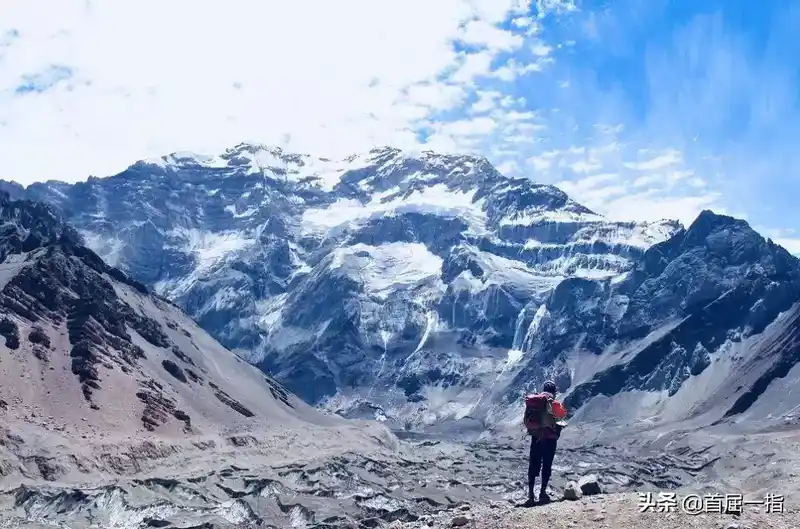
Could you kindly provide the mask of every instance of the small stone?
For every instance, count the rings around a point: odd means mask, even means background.
[[[472,508],[471,507],[469,504],[464,504],[459,507],[459,510],[464,511],[468,511]]]
[[[573,501],[580,499],[582,495],[577,483],[573,481],[570,481],[565,488],[563,495],[563,499]]]
[[[578,483],[579,486],[583,495],[590,495],[601,494],[602,490],[600,486],[596,475],[588,475],[581,478]]]
[[[725,529],[740,529],[740,527],[738,524],[734,523],[731,523],[727,525],[726,524]]]
[[[451,524],[454,527],[459,527],[464,526],[468,524],[470,520],[468,517],[464,516],[457,516],[452,519]]]

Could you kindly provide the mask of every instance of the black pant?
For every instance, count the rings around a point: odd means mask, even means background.
[[[531,440],[528,475],[529,497],[533,497],[535,481],[541,470],[542,478],[541,491],[545,491],[551,475],[553,462],[557,446],[557,439],[543,439],[539,440],[533,436]]]

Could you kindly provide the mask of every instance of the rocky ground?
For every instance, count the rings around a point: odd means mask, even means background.
[[[790,511],[770,513],[763,508],[747,508],[739,515],[711,513],[689,514],[681,511],[669,512],[642,512],[637,493],[618,493],[588,497],[577,501],[561,501],[531,508],[516,508],[507,504],[496,503],[473,506],[467,504],[429,516],[417,522],[392,524],[392,528],[463,527],[470,529],[516,529],[529,528],[566,529],[581,528],[604,529],[637,529],[645,527],[649,529],[795,529],[800,523],[800,511]]]
[[[314,431],[307,431],[289,444],[296,449],[279,448],[280,434],[267,439],[252,435],[229,439],[204,450],[154,444],[138,447],[136,465],[106,466],[104,472],[92,472],[93,485],[32,482],[6,488],[0,495],[0,527],[43,527],[136,529],[150,527],[183,528],[297,527],[301,528],[444,527],[464,521],[469,528],[564,527],[702,527],[779,528],[798,527],[796,483],[798,447],[795,434],[771,435],[769,443],[754,436],[735,445],[744,463],[729,453],[727,443],[704,432],[705,446],[690,436],[675,437],[663,448],[664,435],[652,434],[655,445],[640,434],[637,442],[611,444],[587,443],[577,433],[564,438],[554,468],[549,496],[559,500],[570,482],[594,475],[604,495],[529,509],[513,508],[525,499],[526,448],[522,438],[461,443],[432,440],[385,444],[370,451],[353,452],[340,443],[338,452],[330,449],[331,440],[320,440],[315,454]],[[771,492],[784,494],[786,514],[768,514],[747,510],[741,517],[719,515],[691,516],[639,513],[636,491],[661,491],[745,493],[751,498]],[[114,460],[98,456],[93,462]]]

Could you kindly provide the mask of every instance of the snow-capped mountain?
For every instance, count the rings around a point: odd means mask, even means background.
[[[305,400],[351,415],[375,417],[410,427],[451,422],[478,427],[517,418],[519,392],[551,376],[570,391],[568,403],[590,409],[608,396],[647,392],[634,408],[652,416],[661,401],[709,372],[728,373],[736,369],[734,349],[780,322],[800,298],[799,261],[737,220],[705,212],[687,229],[670,220],[656,223],[612,222],[577,203],[556,188],[502,175],[484,158],[380,149],[338,160],[286,153],[279,149],[243,143],[215,157],[180,153],[136,163],[120,174],[72,185],[52,181],[23,188],[5,183],[7,192],[56,205],[98,254],[180,306],[221,343],[274,376]],[[727,367],[707,369],[723,357]]]

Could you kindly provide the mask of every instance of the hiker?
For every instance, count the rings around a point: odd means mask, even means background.
[[[539,497],[539,504],[546,503],[550,501],[546,491],[550,477],[558,439],[565,423],[561,420],[566,417],[566,409],[555,399],[557,391],[554,381],[545,381],[541,393],[526,396],[525,401],[526,405],[524,423],[531,437],[528,476],[528,501],[523,505],[529,507],[537,504],[534,494],[535,482],[541,469],[542,479]]]

